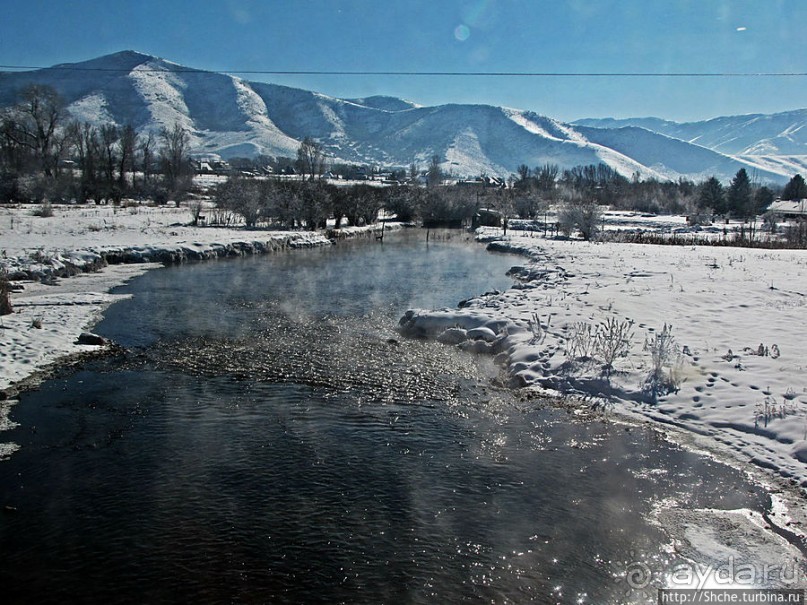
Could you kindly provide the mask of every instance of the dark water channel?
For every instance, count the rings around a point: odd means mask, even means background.
[[[457,240],[426,245],[420,232],[371,243],[154,270],[123,288],[134,296],[111,307],[97,330],[129,348],[126,356],[92,362],[25,395],[12,413],[19,427],[6,435],[22,448],[0,466],[0,505],[16,509],[0,514],[0,589],[4,603],[75,602],[457,603],[462,602],[613,603],[644,598],[627,592],[620,573],[633,561],[662,558],[667,536],[649,518],[653,505],[667,500],[705,508],[763,508],[765,496],[730,468],[666,442],[653,431],[596,420],[585,421],[490,386],[493,364],[438,344],[394,340],[397,320],[409,306],[444,307],[494,287],[507,288],[506,268],[520,261]]]

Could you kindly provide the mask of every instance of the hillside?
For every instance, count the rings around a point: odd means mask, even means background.
[[[575,126],[527,111],[485,105],[451,104],[427,108],[401,99],[383,96],[342,100],[315,92],[268,83],[251,82],[229,75],[184,67],[166,60],[128,50],[92,60],[26,72],[0,73],[0,107],[14,104],[17,92],[32,83],[51,85],[61,94],[74,118],[97,123],[133,124],[138,131],[156,131],[179,123],[190,133],[193,152],[217,153],[224,157],[257,155],[294,156],[301,140],[308,135],[323,143],[332,161],[393,166],[425,165],[434,154],[441,157],[443,169],[459,177],[483,173],[507,177],[522,163],[532,167],[550,162],[564,167],[603,162],[626,176],[638,175],[664,179],[717,177],[728,181],[740,167],[754,168],[759,179],[783,182],[792,172],[792,163],[727,155],[739,145],[724,150],[731,138],[728,121],[721,139],[716,132],[708,141],[724,141],[711,147],[704,136],[690,136],[672,123],[655,120],[632,123],[583,121]],[[761,139],[752,141],[749,131],[742,149],[770,150]],[[761,136],[768,132],[760,127],[756,132]]]

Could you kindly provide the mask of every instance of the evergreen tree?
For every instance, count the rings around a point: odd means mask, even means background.
[[[745,169],[741,168],[736,174],[729,187],[727,194],[728,209],[731,214],[740,217],[747,218],[751,216],[754,212],[750,179]]]
[[[443,180],[443,173],[440,164],[440,156],[436,154],[432,156],[427,176],[427,183],[429,187],[434,187],[440,185]]]
[[[763,186],[757,189],[754,195],[754,201],[756,213],[760,213],[765,212],[774,200],[774,193],[769,187]]]
[[[800,174],[796,174],[788,183],[785,187],[782,196],[782,200],[798,200],[807,198],[807,184]]]
[[[727,210],[726,206],[725,193],[723,186],[718,179],[713,176],[701,184],[698,199],[698,206],[701,210],[709,208],[717,214],[724,214]]]

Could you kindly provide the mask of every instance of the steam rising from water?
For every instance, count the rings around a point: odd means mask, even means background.
[[[304,384],[344,392],[351,391],[360,401],[375,402],[434,401],[455,403],[483,397],[490,387],[479,383],[480,372],[493,378],[496,372],[489,359],[477,358],[464,352],[430,342],[400,340],[390,328],[388,319],[371,316],[356,318],[330,315],[314,319],[276,302],[246,303],[255,322],[249,336],[237,335],[232,338],[197,336],[178,341],[159,344],[148,352],[158,364],[190,374],[208,377],[226,375],[252,381]]]

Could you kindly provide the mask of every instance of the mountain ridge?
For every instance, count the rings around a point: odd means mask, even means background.
[[[677,122],[654,117],[616,119],[612,118],[585,118],[573,121],[573,125],[603,128],[617,128],[629,126],[638,126],[657,133],[675,137],[688,142],[697,142],[714,150],[733,155],[807,155],[807,108],[767,114],[756,113],[728,116],[719,116],[706,120],[687,122]]]
[[[452,103],[428,107],[384,94],[344,100],[317,92],[265,82],[252,82],[232,75],[182,66],[165,59],[133,51],[122,51],[87,61],[22,72],[0,72],[0,107],[14,104],[14,92],[30,84],[49,84],[63,97],[73,117],[94,123],[130,123],[139,131],[155,131],[178,124],[189,132],[194,153],[217,153],[224,157],[260,154],[294,156],[301,140],[308,135],[320,141],[332,160],[350,163],[407,166],[414,162],[424,167],[434,154],[440,156],[443,169],[459,176],[486,174],[508,177],[521,163],[532,167],[550,163],[564,167],[604,162],[625,176],[666,179],[718,177],[725,182],[742,166],[756,171],[761,179],[782,182],[793,165],[776,159],[745,159],[739,154],[726,153],[700,143],[716,141],[718,146],[727,144],[729,121],[720,132],[708,132],[710,141],[680,138],[689,132],[657,118],[637,118],[646,122],[582,120],[569,124],[531,111],[489,105]],[[760,150],[779,147],[765,147],[767,139],[762,136],[754,142]]]

